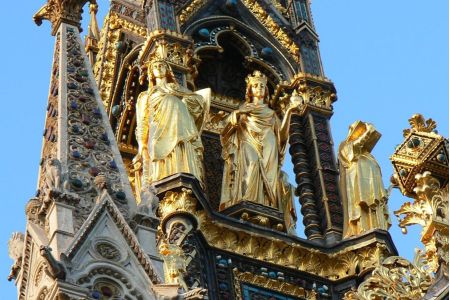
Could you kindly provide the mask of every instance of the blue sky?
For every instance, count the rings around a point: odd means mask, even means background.
[[[408,127],[408,118],[418,112],[437,121],[439,132],[448,138],[448,1],[390,0],[365,0],[313,0],[312,8],[315,25],[321,41],[320,47],[325,73],[335,84],[338,92],[338,101],[334,104],[335,112],[331,122],[333,137],[336,145],[345,138],[349,124],[358,119],[373,123],[383,135],[373,152],[382,167],[384,182],[387,187],[392,170],[389,158],[396,145],[402,141],[402,130]],[[0,211],[0,287],[3,299],[15,299],[17,294],[15,286],[5,280],[12,262],[7,255],[7,242],[12,231],[23,231],[25,224],[24,204],[35,194],[52,57],[53,39],[50,35],[50,26],[46,22],[39,28],[32,21],[32,16],[44,2],[34,0],[22,3],[19,10],[16,2],[7,1],[1,6],[6,13],[0,19],[0,26],[3,40],[0,55],[3,59],[0,86],[3,114],[0,120],[4,140],[0,149],[0,188],[2,192],[2,207]],[[419,229],[411,230],[407,236],[401,234],[393,215],[393,225],[390,231],[401,255],[411,259],[414,247],[420,247]],[[388,201],[391,211],[397,209],[408,199],[395,190]],[[100,14],[104,15],[109,1],[100,0]]]

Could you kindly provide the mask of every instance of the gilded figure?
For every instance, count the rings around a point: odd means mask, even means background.
[[[344,212],[344,237],[348,237],[360,234],[371,229],[377,228],[385,230],[389,230],[390,224],[389,212],[387,205],[387,194],[382,181],[381,170],[371,151],[381,136],[371,124],[360,121],[356,121],[350,126],[348,136],[339,146],[340,182]]]
[[[245,200],[258,203],[262,205],[284,210],[280,205],[282,189],[280,183],[280,167],[282,163],[288,139],[290,118],[293,111],[299,104],[300,97],[291,97],[291,102],[281,121],[275,112],[268,105],[269,94],[267,84],[267,77],[259,71],[255,71],[245,79],[247,83],[245,101],[239,108],[231,113],[224,122],[225,126],[221,134],[222,156],[225,162],[222,186],[222,194],[220,208],[221,210]]]
[[[183,275],[186,271],[186,258],[184,253],[180,246],[174,244],[170,244],[163,240],[160,245],[159,248],[160,253],[164,261],[164,275],[166,284],[178,284],[186,290],[188,290],[187,286],[183,279]]]
[[[209,108],[210,89],[205,89],[195,93],[180,85],[177,81],[168,63],[161,59],[155,59],[149,62],[147,69],[149,85],[148,90],[141,93],[138,98],[136,106],[136,118],[137,122],[136,133],[138,144],[138,153],[133,162],[136,167],[142,171],[140,186],[144,187],[153,182],[174,174],[183,172],[192,174],[201,182],[203,182],[203,147],[200,136],[205,118],[208,114]]]
[[[289,183],[288,174],[281,170],[280,175],[279,185],[280,193],[280,197],[279,201],[280,211],[283,212],[285,225],[286,227],[286,232],[291,235],[296,235],[296,224],[297,218],[294,202],[295,188]]]

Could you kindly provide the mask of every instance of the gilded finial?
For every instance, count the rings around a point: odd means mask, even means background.
[[[435,121],[431,119],[431,118],[425,121],[425,119],[423,115],[419,114],[415,114],[408,120],[412,128],[403,130],[403,136],[406,137],[411,133],[414,132],[425,132],[429,133],[434,131],[436,127],[437,126]]]

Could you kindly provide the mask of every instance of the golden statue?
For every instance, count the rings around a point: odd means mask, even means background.
[[[279,202],[280,210],[284,216],[284,220],[286,228],[286,232],[291,235],[296,235],[296,225],[297,217],[295,209],[294,200],[294,187],[289,183],[288,176],[284,171],[280,171],[280,178],[279,182],[280,196]]]
[[[178,284],[186,290],[189,290],[183,278],[183,274],[186,273],[186,269],[187,265],[186,261],[186,257],[181,247],[175,244],[169,244],[163,239],[158,249],[164,261],[164,275],[166,284]]]
[[[368,230],[376,228],[388,230],[390,226],[389,212],[387,206],[387,194],[382,181],[381,170],[376,160],[370,153],[373,148],[381,136],[371,124],[360,121],[357,121],[350,126],[347,138],[340,144],[339,149],[340,177],[340,185],[344,210],[344,237],[347,237],[360,234]]]
[[[148,69],[149,88],[139,95],[136,106],[136,118],[137,122],[136,133],[138,144],[138,154],[133,161],[137,169],[142,169],[141,182],[142,186],[180,172],[193,174],[201,183],[203,179],[203,147],[200,136],[205,117],[209,110],[210,89],[205,89],[194,93],[178,84],[174,75],[168,63],[161,59],[154,59],[148,63]]]
[[[284,155],[288,139],[290,118],[293,110],[298,104],[299,97],[291,97],[291,105],[287,108],[282,122],[268,105],[268,99],[267,76],[256,70],[253,75],[249,75],[246,80],[247,84],[245,101],[238,110],[232,112],[225,121],[225,126],[221,134],[222,156],[225,161],[220,209],[221,210],[245,200],[279,209],[280,193],[280,168]]]

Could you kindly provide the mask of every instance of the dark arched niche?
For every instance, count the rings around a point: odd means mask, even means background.
[[[245,91],[245,78],[249,71],[245,66],[245,57],[247,53],[242,53],[242,47],[239,47],[238,39],[231,32],[227,32],[220,35],[218,42],[221,47],[220,49],[210,49],[199,52],[198,55],[202,59],[198,70],[199,74],[195,81],[197,89],[210,87],[215,94],[217,94],[238,99],[243,99]]]
[[[198,71],[198,76],[195,81],[197,89],[209,87],[217,94],[239,99],[243,99],[245,88],[245,77],[254,70],[259,70],[267,75],[269,88],[271,92],[280,81],[292,78],[295,72],[295,68],[279,48],[277,42],[264,36],[242,22],[231,17],[223,16],[217,16],[198,20],[189,25],[182,34],[193,37],[195,44],[195,51],[201,60]],[[265,55],[263,49],[271,49],[271,55]],[[200,30],[209,32],[209,36],[201,35]]]

